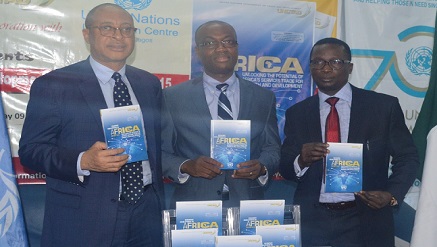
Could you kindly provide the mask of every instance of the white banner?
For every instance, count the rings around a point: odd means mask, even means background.
[[[354,65],[354,70],[350,78],[351,83],[359,87],[392,95],[398,97],[404,112],[406,124],[412,131],[420,110],[430,80],[434,27],[437,3],[433,0],[412,1],[408,0],[343,0],[342,9],[344,14],[340,28],[340,37],[348,43],[352,50],[352,58]],[[400,211],[395,216],[397,239],[397,246],[409,246],[415,211],[419,194],[420,181],[416,180],[406,197]]]

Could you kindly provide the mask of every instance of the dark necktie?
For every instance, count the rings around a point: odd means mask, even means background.
[[[221,92],[218,99],[218,119],[221,120],[231,120],[233,119],[232,115],[232,111],[229,99],[228,98],[226,95],[226,91],[229,85],[225,83],[224,83],[217,85],[216,88],[221,91]]]
[[[340,135],[340,131],[339,116],[336,108],[335,105],[339,100],[339,98],[335,97],[331,97],[327,99],[326,98],[326,102],[331,105],[330,110],[326,120],[325,131],[325,142],[341,142]],[[323,167],[323,181],[325,184],[326,162],[323,163],[325,163]]]
[[[131,204],[135,204],[143,194],[143,182],[142,180],[143,174],[141,162],[126,163],[121,169],[122,190],[122,194],[125,199]],[[114,106],[117,107],[132,105],[131,98],[126,84],[122,81],[120,73],[115,72],[112,77],[115,81],[114,89],[113,90]]]

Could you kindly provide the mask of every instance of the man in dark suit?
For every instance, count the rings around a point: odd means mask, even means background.
[[[275,99],[274,93],[255,84],[237,77],[234,70],[238,57],[238,46],[236,33],[233,27],[227,23],[220,21],[211,21],[201,25],[195,32],[196,53],[202,63],[204,70],[203,77],[194,79],[175,86],[164,89],[162,146],[163,154],[163,174],[174,181],[175,189],[170,207],[174,207],[176,201],[209,200],[223,200],[224,207],[239,206],[239,200],[256,199],[263,199],[264,194],[262,186],[267,183],[268,175],[274,173],[279,161],[280,151],[280,142],[277,126]],[[221,170],[223,164],[210,157],[210,150],[211,120],[221,119],[218,112],[218,103],[221,92],[216,87],[225,83],[228,85],[226,95],[230,103],[231,119],[237,120],[251,120],[250,160],[239,164],[237,170]]]
[[[122,8],[114,4],[101,4],[90,11],[85,20],[84,38],[90,47],[90,57],[86,60],[51,72],[37,79],[32,86],[20,144],[19,154],[22,164],[32,169],[47,174],[47,184],[46,203],[41,246],[162,246],[162,232],[161,213],[163,197],[160,138],[160,112],[162,92],[159,80],[148,72],[126,65],[126,60],[134,49],[135,37],[135,29],[131,15]],[[113,89],[116,79],[112,78],[116,71],[120,74],[130,96],[131,103],[140,105],[142,113],[147,145],[148,160],[140,162],[142,186],[139,190],[142,195],[137,202],[126,199],[121,183],[121,168],[133,164],[127,163],[128,155],[123,154],[124,148],[107,149],[99,110],[114,107]]]
[[[394,247],[394,227],[392,209],[402,202],[415,177],[415,173],[418,162],[418,156],[409,131],[405,124],[404,117],[397,98],[383,94],[356,88],[347,82],[353,67],[350,48],[345,42],[334,38],[327,38],[319,41],[312,47],[310,67],[312,76],[318,87],[318,94],[296,104],[286,111],[286,122],[284,130],[286,137],[283,144],[281,153],[280,172],[284,177],[298,182],[293,203],[301,205],[302,240],[304,246],[336,246],[351,247],[355,246]],[[362,170],[363,174],[362,191],[354,193],[324,193],[325,185],[322,181],[324,158],[329,151],[325,136],[325,123],[331,107],[325,100],[333,96],[339,99],[335,106],[339,116],[340,132],[340,143],[363,143],[363,159]],[[390,159],[392,166],[392,175],[388,174]]]

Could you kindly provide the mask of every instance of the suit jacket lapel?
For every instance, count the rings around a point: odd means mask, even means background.
[[[319,102],[319,98],[316,94],[315,96],[312,96],[309,100],[308,108],[304,117],[305,119],[304,123],[308,126],[310,138],[311,141],[317,141],[322,142],[323,139],[322,136],[320,118]]]
[[[240,99],[239,112],[238,119],[250,119],[250,115],[252,103],[253,89],[248,84],[248,83],[252,83],[246,81],[239,78],[240,95]]]
[[[81,71],[77,71],[78,75],[81,75],[81,80],[78,85],[85,101],[86,101],[95,119],[100,127],[102,128],[100,114],[100,109],[104,109],[107,108],[106,102],[99,84],[98,80],[93,71],[89,63],[89,60],[85,60],[82,65]]]
[[[363,101],[365,100],[362,95],[357,88],[351,85],[352,89],[352,98],[349,129],[348,143],[358,143],[362,142],[365,134],[362,130],[366,130],[364,125],[368,122],[362,120],[362,116],[370,116],[371,114],[366,113],[368,110],[365,103]]]
[[[197,120],[204,122],[209,131],[210,127],[212,118],[206,99],[205,92],[203,84],[203,78],[201,77],[199,78],[194,79],[191,83],[192,88],[188,91],[193,92],[192,95],[199,95],[199,97],[193,97],[190,99],[188,99],[192,107],[193,111],[198,112],[197,116],[201,119]]]

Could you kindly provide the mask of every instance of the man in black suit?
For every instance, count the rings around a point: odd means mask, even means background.
[[[312,49],[310,66],[312,77],[318,87],[318,94],[294,105],[287,110],[284,130],[286,137],[282,146],[280,168],[281,173],[285,178],[296,180],[298,184],[293,203],[301,205],[302,240],[304,246],[322,246],[351,247],[355,246],[394,247],[394,226],[392,209],[403,201],[404,197],[414,180],[418,159],[417,152],[408,129],[405,124],[404,117],[397,98],[383,94],[357,88],[348,83],[349,75],[353,69],[350,47],[344,42],[334,38],[326,38],[317,42]],[[339,116],[340,130],[340,143],[363,143],[363,172],[362,191],[354,193],[324,193],[325,186],[322,181],[323,159],[330,150],[325,138],[325,124],[331,107],[325,100],[331,97],[340,98],[335,106]],[[388,175],[390,160],[392,165],[392,175]]]
[[[47,184],[46,203],[41,246],[72,246],[163,246],[161,215],[163,196],[162,174],[160,160],[161,155],[160,140],[160,117],[161,87],[158,78],[145,71],[126,65],[126,60],[134,50],[135,30],[132,17],[127,11],[115,4],[101,4],[91,10],[85,19],[84,39],[89,45],[91,54],[88,59],[61,69],[53,71],[37,79],[32,86],[20,144],[19,154],[22,164],[47,175]],[[132,104],[138,104],[141,108],[147,144],[148,160],[142,161],[139,168],[142,172],[139,190],[143,194],[138,201],[129,201],[121,183],[121,168],[133,164],[127,163],[129,155],[122,155],[124,149],[107,149],[100,117],[100,109],[115,107],[115,85],[119,73],[126,87]]]

